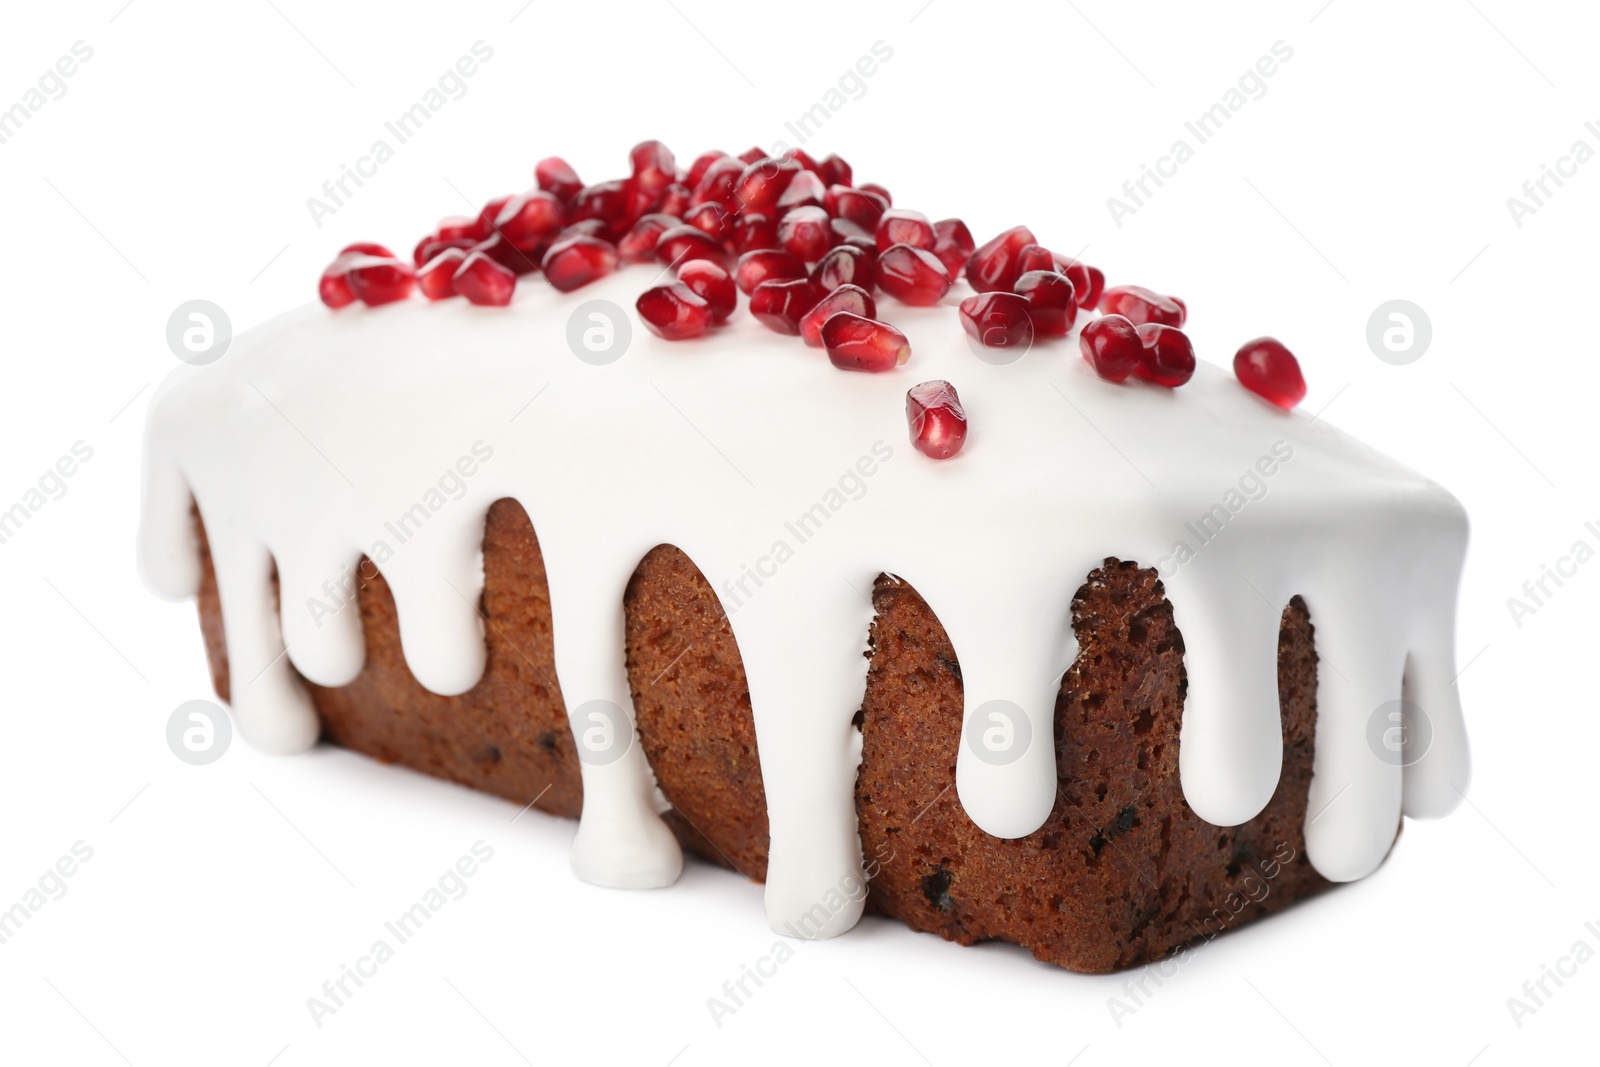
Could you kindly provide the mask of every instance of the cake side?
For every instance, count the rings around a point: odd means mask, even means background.
[[[1279,638],[1279,678],[1285,741],[1284,776],[1268,808],[1244,826],[1218,829],[1202,822],[1183,800],[1176,764],[1184,689],[1182,640],[1154,572],[1110,560],[1080,589],[1073,605],[1081,652],[1062,681],[1055,711],[1059,800],[1044,828],[1020,840],[988,836],[966,816],[953,791],[963,701],[959,660],[937,617],[911,586],[885,576],[877,582],[867,681],[859,716],[864,750],[855,788],[858,827],[870,878],[867,908],[964,944],[991,938],[1017,942],[1048,962],[1092,973],[1131,966],[1260,917],[1327,886],[1306,860],[1302,830],[1311,765],[1316,686],[1311,625],[1299,601],[1285,610]],[[554,675],[550,604],[537,537],[521,506],[503,499],[489,509],[483,537],[486,670],[477,687],[452,698],[431,693],[414,680],[402,654],[392,594],[376,570],[362,570],[348,610],[360,610],[367,661],[356,679],[343,687],[308,686],[327,741],[569,818],[582,810],[579,759]],[[705,577],[680,550],[663,545],[643,557],[626,592],[628,668],[642,746],[671,810],[665,819],[684,847],[757,882],[765,878],[768,854],[766,801],[748,689],[734,636]],[[226,699],[230,683],[220,608],[207,551],[199,606],[213,678]]]

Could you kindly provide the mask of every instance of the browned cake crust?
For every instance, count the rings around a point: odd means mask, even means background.
[[[1071,607],[1081,652],[1063,679],[1055,713],[1058,801],[1045,827],[1018,841],[992,838],[968,820],[953,791],[963,709],[960,670],[954,650],[933,612],[911,587],[884,575],[876,584],[868,677],[860,714],[864,750],[855,790],[860,834],[871,880],[867,908],[964,944],[994,938],[1023,945],[1040,959],[1090,973],[1132,966],[1253,920],[1327,886],[1306,860],[1302,830],[1312,762],[1316,663],[1310,619],[1298,597],[1284,609],[1279,642],[1279,684],[1285,743],[1282,779],[1268,808],[1243,826],[1222,829],[1201,821],[1183,800],[1178,771],[1178,737],[1184,691],[1183,642],[1154,571],[1109,558],[1080,589]],[[429,692],[411,677],[401,650],[395,605],[384,578],[363,559],[358,597],[367,662],[357,680],[336,690],[307,684],[328,741],[569,818],[582,809],[579,763],[556,680],[548,592],[537,538],[521,506],[503,499],[489,509],[484,537],[486,670],[475,689],[449,699]],[[667,820],[687,849],[760,882],[766,876],[768,824],[748,689],[733,636],[713,590],[682,551],[661,545],[642,560],[625,594],[627,663],[641,743],[672,810]],[[216,691],[226,700],[229,680],[215,580],[207,553],[199,606]]]

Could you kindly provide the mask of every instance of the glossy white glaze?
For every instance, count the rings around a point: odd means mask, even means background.
[[[980,827],[1004,838],[1030,834],[1050,813],[1056,788],[1051,721],[1059,679],[1075,653],[1069,604],[1085,575],[1109,555],[1159,566],[1188,650],[1180,761],[1184,793],[1201,817],[1224,826],[1251,819],[1271,798],[1282,764],[1275,660],[1280,612],[1295,593],[1307,599],[1320,656],[1315,772],[1306,837],[1312,863],[1331,879],[1360,878],[1386,855],[1401,815],[1442,816],[1465,789],[1469,763],[1454,679],[1453,600],[1468,535],[1464,512],[1447,492],[1304,414],[1278,412],[1208,363],[1180,390],[1102,382],[1079,359],[1075,338],[1039,344],[1016,364],[995,367],[974,356],[955,318],[956,291],[938,308],[881,307],[912,341],[911,362],[882,376],[839,372],[819,350],[767,331],[742,311],[712,337],[664,343],[633,322],[631,347],[612,365],[585,363],[568,348],[568,320],[588,301],[609,300],[628,313],[656,270],[632,267],[568,296],[526,278],[506,310],[418,299],[377,309],[305,307],[241,335],[218,364],[178,369],[162,387],[149,418],[140,560],[150,586],[167,597],[192,597],[200,580],[188,509],[197,500],[213,547],[241,731],[264,750],[291,753],[315,743],[316,717],[295,672],[326,686],[347,683],[363,666],[358,612],[319,610],[364,552],[376,559],[395,593],[405,657],[421,684],[444,695],[469,690],[483,669],[481,536],[486,508],[501,496],[519,500],[537,529],[549,577],[559,681],[571,713],[590,700],[631,708],[624,668],[622,590],[641,556],[661,542],[682,547],[723,598],[748,676],[772,828],[766,910],[775,928],[808,913],[861,864],[853,797],[871,587],[881,571],[910,581],[940,617],[961,659],[968,717],[990,700],[1020,707],[1033,741],[1009,762],[980,758],[970,741],[990,725],[1015,738],[1024,724],[984,720],[962,745],[956,777],[961,804]],[[582,764],[585,805],[572,860],[581,877],[610,886],[654,886],[676,878],[682,857],[662,821],[640,745],[617,760]],[[935,377],[956,384],[972,426],[965,451],[952,461],[928,460],[908,444],[905,390]],[[1376,757],[1369,744],[1369,719],[1403,689],[1432,722],[1432,751],[1408,769]],[[861,904],[849,900],[818,933],[831,936],[855,924]],[[268,583],[275,559],[283,593],[280,619]]]

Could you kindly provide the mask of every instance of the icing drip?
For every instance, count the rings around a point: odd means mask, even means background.
[[[872,580],[886,571],[912,582],[940,618],[960,656],[969,722],[956,766],[959,800],[980,828],[1004,838],[1029,834],[1046,819],[1054,799],[1053,710],[1061,675],[1075,654],[1069,604],[1085,573],[1112,554],[1159,567],[1186,643],[1187,692],[1180,755],[1184,794],[1201,817],[1223,825],[1246,821],[1266,806],[1280,775],[1276,640],[1283,605],[1302,594],[1317,632],[1319,717],[1306,847],[1317,869],[1332,879],[1360,878],[1383,859],[1402,815],[1439,816],[1452,809],[1467,781],[1467,748],[1453,677],[1453,599],[1466,544],[1466,518],[1450,494],[1313,419],[1272,409],[1207,363],[1181,391],[1102,382],[1079,361],[1074,340],[1040,345],[1010,367],[976,360],[955,322],[956,291],[939,308],[893,310],[915,353],[905,371],[845,376],[819,354],[744,317],[696,342],[663,343],[635,324],[629,351],[604,367],[578,360],[567,348],[569,319],[593,299],[631,308],[650,271],[629,268],[568,298],[543,286],[521,286],[508,310],[415,300],[377,309],[305,307],[240,336],[218,364],[177,369],[156,397],[147,431],[140,564],[152,589],[171,597],[193,596],[200,580],[188,510],[196,502],[212,542],[241,732],[267,751],[292,752],[315,743],[316,716],[294,671],[324,686],[349,682],[363,667],[359,612],[331,597],[366,552],[394,590],[405,658],[421,684],[443,695],[468,690],[484,668],[481,541],[485,511],[496,498],[516,498],[538,531],[549,580],[557,669],[580,752],[591,733],[619,744],[583,761],[584,808],[571,862],[585,880],[632,888],[670,884],[682,864],[633,728],[624,660],[623,589],[638,560],[659,542],[679,545],[706,574],[728,613],[748,677],[772,833],[766,904],[772,925],[818,929],[818,906],[861,873],[853,792]],[[972,422],[963,455],[942,463],[917,455],[905,437],[904,392],[931,377],[956,383]],[[1402,696],[1424,709],[1432,734],[1427,757],[1405,768],[1373,753],[1371,720]],[[861,905],[850,899],[820,922],[823,937],[853,926]]]

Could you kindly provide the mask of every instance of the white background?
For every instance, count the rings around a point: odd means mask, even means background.
[[[0,151],[5,328],[0,506],[14,504],[79,439],[94,456],[0,553],[6,727],[0,753],[0,908],[12,904],[79,840],[94,854],[0,954],[0,1058],[13,1063],[137,1064],[933,1062],[1137,1063],[1175,1055],[1206,1062],[1502,1064],[1592,1060],[1600,962],[1587,964],[1518,1028],[1505,1002],[1582,939],[1600,950],[1594,810],[1593,646],[1600,563],[1586,565],[1519,628],[1505,603],[1600,521],[1593,481],[1594,255],[1600,163],[1584,166],[1518,227],[1505,202],[1600,120],[1594,11],[1578,4],[1305,2],[1237,4],[1224,14],[1179,4],[744,3],[650,0],[619,9],[550,3],[103,2],[11,5],[0,41],[0,107],[10,106],[79,39],[94,55]],[[161,603],[141,589],[133,565],[139,435],[152,384],[174,366],[164,322],[183,300],[215,300],[241,329],[310,298],[320,268],[344,242],[372,238],[405,249],[439,216],[526,186],[537,158],[561,153],[590,181],[624,174],[630,144],[659,136],[686,162],[703,149],[770,145],[879,39],[894,55],[806,147],[839,152],[908,207],[965,218],[979,238],[1025,221],[1050,245],[1188,301],[1200,356],[1225,363],[1241,339],[1271,332],[1297,350],[1311,385],[1306,405],[1456,491],[1475,524],[1460,613],[1460,680],[1476,757],[1471,803],[1443,822],[1409,825],[1390,861],[1371,878],[1214,942],[1119,1026],[1106,1006],[1125,978],[1075,976],[1002,945],[966,949],[877,920],[834,942],[804,945],[749,1005],[716,1027],[704,1002],[772,945],[756,887],[697,863],[671,891],[624,893],[581,885],[567,871],[568,824],[332,749],[276,760],[239,744],[204,769],[174,759],[163,730],[178,703],[211,695],[192,607]],[[304,1003],[480,838],[496,850],[469,888],[319,1030]],[[495,54],[430,124],[319,230],[304,204],[480,38]],[[1105,204],[1281,39],[1294,57],[1147,205],[1116,227]],[[1433,321],[1432,347],[1409,367],[1380,363],[1364,341],[1368,315],[1392,297],[1416,301]]]

